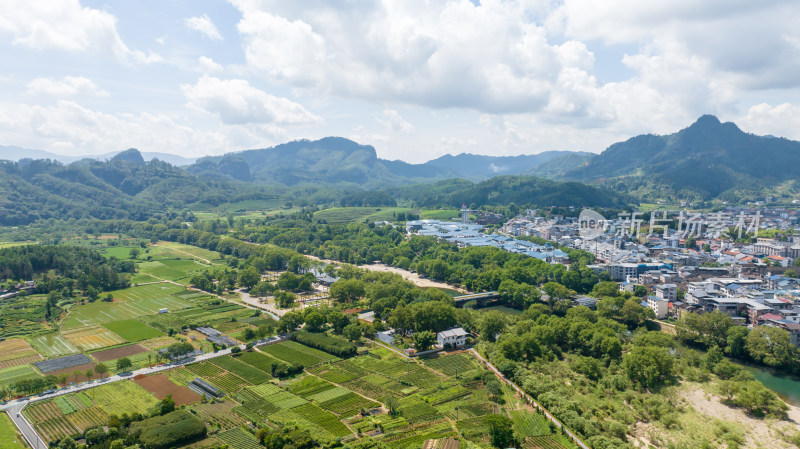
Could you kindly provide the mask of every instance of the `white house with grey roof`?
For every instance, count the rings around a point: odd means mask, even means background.
[[[462,347],[466,344],[466,340],[469,335],[463,328],[459,327],[439,332],[437,335],[437,341],[439,346],[444,347],[448,345],[452,347]]]

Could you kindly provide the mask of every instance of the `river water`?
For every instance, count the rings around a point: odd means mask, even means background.
[[[800,379],[787,376],[780,376],[776,375],[766,368],[757,367],[748,365],[744,365],[745,369],[752,373],[754,377],[768,388],[774,391],[787,402],[796,406],[800,406]]]

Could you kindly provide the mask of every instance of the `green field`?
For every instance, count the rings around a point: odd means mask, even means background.
[[[27,445],[23,443],[20,436],[10,418],[6,413],[0,413],[0,449],[22,449],[27,448]]]
[[[182,291],[181,287],[166,283],[120,289],[113,293],[118,302],[109,303],[100,301],[83,305],[74,306],[70,311],[69,316],[62,325],[62,329],[68,330],[86,326],[99,325],[111,322],[135,318],[146,315],[157,314],[160,308],[167,308],[170,312],[192,306],[190,302],[172,294]]]
[[[104,410],[109,415],[113,414],[120,415],[124,412],[129,414],[134,412],[145,413],[149,411],[158,401],[155,397],[133,382],[129,381],[120,381],[85,390],[83,393],[90,399]]]
[[[6,387],[7,387],[21,380],[41,377],[31,365],[21,365],[0,370],[0,385]]]
[[[102,249],[101,253],[107,257],[115,257],[122,260],[130,259],[130,251],[135,248],[140,250],[140,253],[144,253],[144,250],[139,246],[114,246]]]
[[[126,319],[128,320],[123,320],[106,323],[103,326],[128,341],[136,342],[165,335],[158,330],[146,325],[139,321],[132,319]]]
[[[30,337],[28,340],[32,347],[37,350],[40,354],[46,358],[50,358],[73,354],[79,351],[65,338],[61,334],[55,333],[34,337]]]

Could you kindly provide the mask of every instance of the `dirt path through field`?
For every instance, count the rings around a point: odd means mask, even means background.
[[[358,268],[374,271],[385,272],[389,272],[401,275],[406,280],[411,282],[418,287],[425,288],[429,288],[433,287],[454,290],[466,294],[470,292],[463,288],[454,286],[449,284],[420,277],[417,273],[383,264],[372,264],[368,265],[357,265]],[[305,255],[310,259],[326,263],[341,265],[344,263],[333,260],[323,259],[309,255]]]

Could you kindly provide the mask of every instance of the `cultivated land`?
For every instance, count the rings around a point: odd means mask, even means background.
[[[25,409],[24,414],[47,442],[105,424],[110,416],[136,412],[145,413],[161,398],[171,393],[178,406],[184,405],[205,422],[209,433],[205,443],[225,442],[235,448],[259,448],[246,423],[293,426],[308,431],[320,442],[373,440],[395,449],[418,449],[425,440],[449,437],[484,445],[488,440],[482,417],[494,412],[511,417],[517,432],[525,438],[525,447],[570,448],[574,446],[562,436],[552,434],[544,417],[521,404],[505,386],[501,398],[492,399],[484,383],[487,371],[469,354],[454,354],[416,360],[403,358],[379,345],[355,357],[343,359],[292,341],[288,341],[233,355],[227,355],[148,376],[141,376],[38,402]],[[204,398],[182,385],[198,377],[224,391],[227,397],[211,400]],[[303,373],[280,379],[271,376],[272,365],[281,363],[302,364],[308,367]],[[397,413],[389,413],[385,405],[389,400],[397,404]]]

